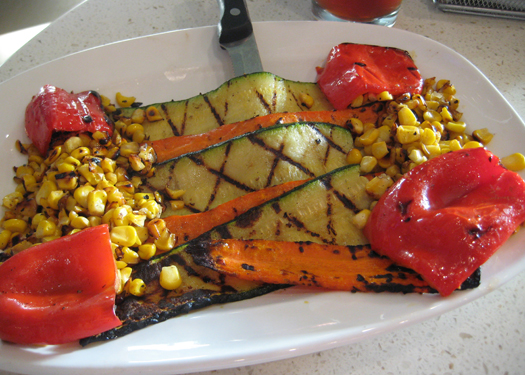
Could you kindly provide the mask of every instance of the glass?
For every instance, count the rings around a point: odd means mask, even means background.
[[[312,9],[314,17],[320,20],[339,21],[348,21],[368,23],[382,25],[390,27],[394,25],[402,0],[312,0]]]

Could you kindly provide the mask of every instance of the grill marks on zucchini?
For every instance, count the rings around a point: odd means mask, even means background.
[[[204,133],[222,125],[272,113],[287,112],[293,112],[309,110],[314,111],[332,110],[333,108],[315,83],[305,83],[286,80],[273,74],[264,72],[251,74],[234,78],[212,91],[184,100],[153,104],[165,116],[163,120],[151,122],[147,121],[143,123],[146,135],[152,141],[172,136],[196,134]],[[114,120],[124,117],[130,118],[135,108],[122,108],[114,116]],[[307,95],[313,98],[314,102],[313,106],[307,107],[297,99],[301,95]]]
[[[244,194],[286,182],[310,178],[321,175],[346,164],[346,155],[353,146],[352,133],[347,129],[335,125],[319,123],[296,123],[264,128],[259,130],[191,154],[187,154],[157,166],[156,174],[146,182],[155,190],[162,190],[166,187],[173,189],[181,189],[186,191],[182,198],[187,208],[174,213],[179,215],[194,212],[203,212]],[[164,216],[173,214],[168,210]]]

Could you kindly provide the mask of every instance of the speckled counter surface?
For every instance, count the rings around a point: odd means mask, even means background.
[[[358,343],[286,360],[239,368],[202,373],[219,375],[332,374],[511,374],[525,374],[525,272],[487,296],[433,319]],[[132,0],[120,1],[91,0],[83,3],[56,21],[21,49],[0,68],[0,82],[33,67],[68,54],[111,42],[177,29],[214,25],[218,22],[218,7],[215,0]],[[457,51],[476,65],[497,87],[521,116],[525,119],[525,22],[442,13],[435,9],[431,0],[405,0],[395,27],[427,36]],[[252,21],[312,20],[309,0],[247,0]]]

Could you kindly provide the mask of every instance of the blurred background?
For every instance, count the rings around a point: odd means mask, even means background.
[[[77,5],[85,0],[0,0],[0,65],[2,65],[10,56],[52,22]]]

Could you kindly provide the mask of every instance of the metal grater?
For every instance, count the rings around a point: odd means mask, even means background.
[[[517,20],[525,20],[525,0],[433,0],[437,7],[439,9],[445,12],[450,12],[506,18]]]

